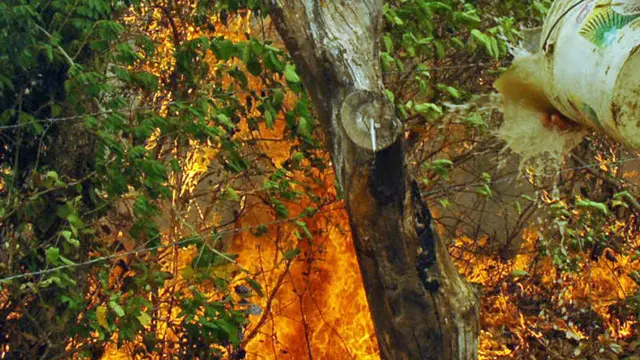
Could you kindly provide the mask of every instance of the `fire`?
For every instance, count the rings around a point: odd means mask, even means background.
[[[296,220],[279,223],[269,207],[258,201],[247,200],[247,211],[237,224],[238,228],[249,228],[264,224],[278,224],[269,226],[267,233],[258,236],[252,232],[239,232],[234,238],[230,251],[239,255],[238,262],[243,263],[262,285],[265,293],[259,304],[264,312],[251,318],[251,326],[247,329],[245,341],[248,359],[296,359],[315,358],[340,359],[379,359],[378,348],[350,232],[348,217],[342,201],[338,201],[334,185],[335,179],[332,172],[323,174],[315,170],[310,175],[300,171],[288,172],[288,176],[297,183],[295,190],[310,193],[320,199],[321,207],[304,197],[296,201],[286,202],[289,218]],[[260,142],[259,149],[270,157],[277,168],[281,169],[282,164],[289,156],[292,142]],[[260,128],[260,135],[269,138],[276,137],[284,131],[284,118],[272,129]],[[238,136],[249,138],[251,134],[248,128],[241,124],[242,133]],[[309,207],[317,207],[317,212],[311,217],[303,216]],[[294,249],[300,249],[299,255],[293,259],[287,256]]]
[[[636,323],[632,321],[622,323],[611,311],[610,307],[629,296],[636,290],[638,285],[627,275],[640,266],[637,259],[620,255],[603,256],[596,261],[585,261],[580,271],[574,274],[561,273],[556,270],[550,258],[540,256],[536,248],[539,238],[532,228],[525,233],[525,241],[518,255],[513,260],[501,261],[489,255],[467,254],[458,249],[475,247],[473,240],[462,237],[457,240],[454,254],[459,260],[459,265],[467,279],[483,286],[482,309],[479,354],[481,359],[517,358],[537,344],[545,349],[555,336],[575,341],[587,348],[599,343],[610,343],[618,339],[624,339],[633,333]],[[601,325],[590,323],[588,319],[596,317],[603,320]],[[481,241],[476,244],[477,248],[484,248],[487,244]]]
[[[301,359],[317,357],[332,359],[379,359],[376,341],[352,241],[350,237],[347,216],[341,202],[335,202],[320,211],[307,222],[312,239],[305,238],[299,239],[293,234],[297,225],[289,225],[270,231],[267,236],[257,237],[249,233],[243,233],[237,236],[234,242],[234,251],[240,255],[238,260],[246,264],[254,264],[251,271],[261,274],[258,278],[266,290],[261,306],[268,311],[253,319],[253,327],[248,331],[258,335],[248,342],[248,358],[273,359]],[[265,207],[255,206],[247,216],[253,224],[267,223],[271,220]],[[296,260],[282,262],[284,249],[299,246],[302,251]],[[332,189],[333,176],[326,176],[324,185],[315,190]]]

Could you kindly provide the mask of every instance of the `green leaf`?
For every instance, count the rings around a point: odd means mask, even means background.
[[[142,72],[136,72],[132,74],[132,81],[143,89],[147,91],[157,91],[158,87],[158,78],[154,75],[148,72],[140,71]]]
[[[449,178],[449,174],[450,170],[453,166],[453,162],[447,159],[439,159],[429,163],[425,163],[423,166],[425,169],[433,171],[437,175],[445,180]]]
[[[301,251],[299,248],[295,248],[295,249],[286,250],[283,256],[285,260],[291,260],[298,256],[299,255]]]
[[[303,231],[306,237],[311,240],[313,239],[313,237],[306,223],[302,221],[299,220],[295,222],[297,226],[299,226]]]
[[[123,317],[125,314],[125,312],[123,308],[116,302],[112,300],[108,304],[111,309],[115,312],[118,317]]]
[[[71,212],[66,218],[67,222],[68,221],[72,231],[76,237],[78,234],[78,230],[84,228],[84,224],[77,214],[75,212]]]
[[[415,104],[413,108],[416,112],[424,115],[431,114],[435,114],[439,116],[443,115],[443,111],[441,107],[433,103],[425,103],[421,104]]]
[[[458,98],[461,96],[459,91],[455,88],[451,86],[449,86],[442,84],[440,84],[437,86],[439,90],[447,93],[452,97],[457,99]]]
[[[58,265],[63,264],[70,265],[74,265],[75,263],[61,255],[60,253],[60,249],[56,247],[51,247],[46,250],[46,256],[47,262],[53,265]]]
[[[275,117],[274,112],[270,111],[273,109],[267,109],[265,112],[265,121],[267,128],[272,129],[275,121]]]
[[[233,189],[233,188],[229,187],[225,189],[224,193],[224,197],[226,200],[235,201],[239,201],[240,199],[237,192]]]
[[[464,122],[468,123],[470,126],[475,127],[486,127],[486,123],[485,123],[483,118],[480,114],[476,113],[475,113],[471,115],[465,118],[464,117]]]
[[[301,81],[299,77],[296,72],[295,66],[291,64],[287,64],[285,67],[284,73],[286,81],[293,84],[297,84]]]
[[[56,247],[51,247],[46,250],[46,258],[48,263],[51,264],[55,265],[59,263],[60,255],[60,249]]]
[[[602,203],[588,200],[581,200],[576,203],[577,207],[590,209],[594,209],[599,211],[606,215],[610,212],[609,211],[606,205]]]
[[[216,57],[220,60],[225,61],[230,59],[236,49],[234,43],[229,40],[219,39],[214,39],[212,42],[212,49]]]
[[[518,269],[516,269],[511,272],[511,276],[515,278],[528,276],[530,275],[527,271]]]
[[[151,323],[152,319],[146,312],[141,312],[137,317],[138,320],[142,326],[147,326]]]
[[[386,35],[382,37],[385,45],[386,51],[389,52],[393,51],[393,42],[390,36]]]
[[[61,255],[60,254],[60,259],[62,262],[63,263],[67,265],[74,265],[76,264],[72,261]]]
[[[390,102],[394,103],[395,101],[395,96],[391,90],[387,89],[384,90],[384,91],[387,98]]]
[[[237,326],[223,319],[219,319],[216,321],[216,325],[227,333],[229,340],[232,344],[237,345],[239,342],[238,334],[239,330]]]
[[[74,237],[71,231],[69,231],[65,230],[60,233],[67,242],[73,246],[77,248],[80,246],[80,243],[78,239],[74,238]]]
[[[47,188],[49,189],[53,187],[58,184],[60,184],[64,185],[64,183],[63,183],[59,180],[58,175],[55,171],[47,171],[49,172],[45,173],[42,179],[42,185]]]
[[[289,213],[287,208],[286,207],[280,200],[276,199],[272,199],[272,203],[276,212],[276,214],[279,218],[284,219],[289,217]]]
[[[176,159],[171,159],[170,164],[172,171],[177,172],[181,171],[181,167],[179,161]]]
[[[255,280],[247,277],[247,278],[244,279],[249,285],[260,297],[264,297],[264,293],[260,284]]]
[[[487,184],[485,184],[475,191],[479,194],[486,197],[490,197],[492,195],[492,191],[489,185]]]
[[[514,206],[518,215],[522,214],[522,209],[521,205],[519,201],[514,201]]]
[[[48,59],[51,63],[53,60],[53,48],[52,46],[48,44],[44,44],[43,46]]]
[[[438,40],[436,41],[434,41],[434,43],[436,50],[436,57],[439,59],[443,59],[445,56],[445,46],[443,42]]]
[[[297,129],[297,133],[302,136],[307,138],[311,137],[313,126],[313,125],[312,121],[305,117],[300,117],[300,121]]]
[[[232,122],[230,120],[226,115],[221,113],[216,116],[216,118],[219,122],[221,124],[231,129],[235,128],[235,124]]]
[[[525,194],[521,195],[521,197],[522,198],[526,200],[531,202],[535,202],[536,200],[530,196]]]
[[[281,72],[283,71],[283,65],[278,58],[278,56],[272,51],[270,51],[266,57],[264,59],[265,66],[270,70],[272,71]]]

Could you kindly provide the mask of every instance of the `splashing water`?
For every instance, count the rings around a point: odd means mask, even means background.
[[[542,87],[543,79],[542,54],[527,54],[521,56],[514,61],[512,68],[499,78],[495,85],[503,96],[503,106],[504,120],[501,126],[493,133],[499,138],[504,141],[509,149],[520,156],[520,169],[522,173],[525,167],[531,167],[536,175],[557,171],[561,165],[564,158],[572,148],[579,144],[586,133],[585,129],[579,128],[562,131],[545,126],[543,120],[558,112],[545,95]]]

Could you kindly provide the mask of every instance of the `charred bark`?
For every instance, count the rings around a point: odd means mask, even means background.
[[[360,267],[381,353],[382,359],[475,359],[477,355],[478,313],[478,297],[473,288],[462,279],[451,261],[445,245],[432,228],[430,213],[408,171],[405,160],[402,126],[395,116],[393,107],[384,96],[378,53],[378,46],[381,29],[382,0],[271,0],[271,15],[303,78],[304,83],[314,102],[328,140],[336,177],[344,192]]]

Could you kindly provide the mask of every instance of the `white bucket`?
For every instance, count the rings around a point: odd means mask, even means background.
[[[570,119],[605,133],[617,140],[636,149],[640,149],[640,114],[637,110],[640,102],[640,56],[638,50],[640,46],[640,0],[556,0],[552,7],[544,25],[541,40],[541,60],[542,89],[553,106]]]

